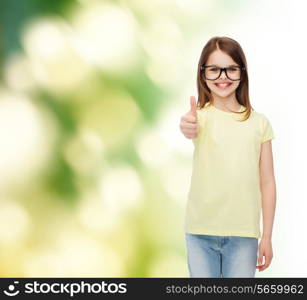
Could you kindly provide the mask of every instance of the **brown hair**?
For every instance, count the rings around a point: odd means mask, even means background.
[[[247,62],[243,51],[239,43],[232,39],[228,37],[212,37],[206,44],[203,49],[199,60],[197,74],[197,78],[198,100],[197,105],[199,108],[203,108],[207,102],[211,105],[213,105],[213,100],[210,89],[208,87],[202,75],[201,70],[201,66],[206,63],[211,53],[216,50],[220,50],[224,52],[230,56],[239,66],[245,68],[242,71],[240,83],[235,92],[238,102],[247,108],[241,112],[230,111],[240,114],[245,112],[244,118],[241,120],[244,121],[249,118],[252,108],[249,100],[248,83]]]

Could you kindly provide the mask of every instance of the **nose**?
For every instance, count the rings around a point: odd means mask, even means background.
[[[227,78],[226,73],[226,69],[225,69],[223,70],[222,70],[219,78],[226,79]]]

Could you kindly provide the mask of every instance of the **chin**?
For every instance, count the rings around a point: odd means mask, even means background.
[[[229,96],[235,92],[235,90],[229,91],[223,91],[217,90],[219,91],[213,90],[212,91],[212,92],[222,98],[224,97],[228,97]]]

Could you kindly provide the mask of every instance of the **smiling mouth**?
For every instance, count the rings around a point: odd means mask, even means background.
[[[218,88],[223,90],[226,89],[231,85],[233,84],[231,83],[215,83],[215,84]]]

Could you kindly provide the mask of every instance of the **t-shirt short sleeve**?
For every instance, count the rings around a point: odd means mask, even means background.
[[[270,122],[267,117],[263,115],[262,122],[262,136],[261,143],[263,143],[267,141],[275,138],[274,134],[273,129]]]

